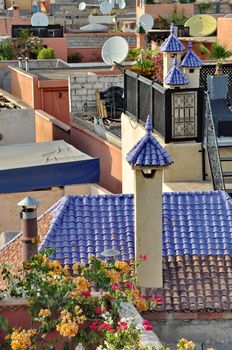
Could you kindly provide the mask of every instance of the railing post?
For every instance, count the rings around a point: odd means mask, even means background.
[[[171,91],[172,90],[168,89],[165,92],[165,143],[167,143],[171,142],[172,138],[172,110]]]

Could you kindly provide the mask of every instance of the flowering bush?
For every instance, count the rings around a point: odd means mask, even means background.
[[[154,295],[148,299],[141,294],[135,283],[136,278],[135,269],[142,261],[146,260],[146,256],[141,256],[139,260],[130,264],[119,261],[106,262],[94,257],[90,259],[88,266],[77,263],[72,266],[72,270],[62,267],[58,260],[51,261],[48,256],[53,253],[53,249],[45,249],[42,254],[35,255],[30,262],[24,263],[22,271],[12,274],[5,264],[2,269],[2,274],[9,287],[4,294],[16,297],[26,297],[28,304],[28,308],[32,321],[33,327],[28,330],[22,328],[18,329],[10,329],[2,319],[0,325],[8,334],[5,339],[6,343],[12,350],[55,349],[56,344],[62,341],[68,350],[80,343],[90,349],[95,349],[100,346],[109,350],[129,349],[132,343],[134,349],[146,349],[140,344],[139,335],[141,331],[129,320],[120,320],[118,312],[121,301],[131,301],[140,312],[149,308],[154,309],[157,303],[163,299],[156,299]],[[144,330],[152,330],[151,324],[147,320],[143,326]],[[56,340],[52,339],[53,345],[50,340],[50,335],[56,331]],[[92,288],[99,293],[93,293]]]

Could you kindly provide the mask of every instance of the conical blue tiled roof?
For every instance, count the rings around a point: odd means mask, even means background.
[[[204,63],[200,60],[200,59],[195,53],[192,49],[192,43],[193,42],[189,41],[188,50],[181,64],[181,67],[194,68],[203,66]]]
[[[189,84],[189,81],[185,75],[182,71],[178,69],[176,57],[174,59],[173,66],[168,73],[164,80],[164,83],[167,85],[185,85]]]
[[[145,167],[145,166],[152,167],[162,167],[170,165],[173,161],[167,152],[160,144],[156,139],[151,133],[152,129],[152,124],[150,115],[148,116],[145,127],[146,129],[146,134],[143,138],[139,140],[127,155],[126,159],[131,165]]]
[[[177,52],[181,52],[185,50],[185,48],[184,46],[179,39],[175,36],[174,31],[174,25],[172,24],[171,23],[170,34],[169,36],[161,46],[159,51],[162,52],[173,52],[173,53]]]

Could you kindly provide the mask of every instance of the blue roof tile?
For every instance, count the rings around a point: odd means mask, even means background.
[[[132,149],[127,153],[126,159],[130,164],[134,166],[146,167],[162,167],[170,165],[173,161],[167,152],[160,144],[152,134],[151,135],[152,129],[152,124],[150,116],[148,116],[145,127],[146,131],[146,135],[138,141]]]
[[[189,80],[188,79],[185,75],[177,66],[177,62],[176,57],[174,59],[173,66],[168,73],[164,80],[164,83],[167,85],[176,85],[174,86],[181,85],[185,85],[189,84]]]
[[[193,42],[189,41],[188,50],[183,60],[182,59],[181,67],[194,68],[200,67],[204,65],[204,64],[192,49],[192,43]]]
[[[184,45],[181,42],[175,35],[174,32],[174,26],[175,25],[171,24],[170,31],[170,35],[160,47],[160,52],[167,52],[172,53],[183,52],[185,49]]]

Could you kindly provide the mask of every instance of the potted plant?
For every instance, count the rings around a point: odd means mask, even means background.
[[[215,71],[213,75],[208,76],[207,81],[208,91],[211,99],[220,99],[225,98],[227,93],[228,79],[228,75],[223,74],[222,71],[222,65],[223,61],[224,61],[232,56],[232,52],[231,50],[227,50],[222,46],[217,43],[213,43],[210,50],[206,48],[203,44],[199,45],[200,50],[207,58],[212,60],[216,60],[216,66]]]

